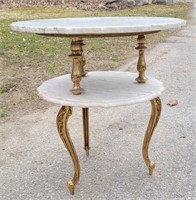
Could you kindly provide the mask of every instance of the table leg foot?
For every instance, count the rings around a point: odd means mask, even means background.
[[[75,150],[74,146],[70,137],[69,132],[67,126],[68,119],[72,114],[72,107],[68,106],[62,106],[57,116],[57,128],[60,136],[71,157],[74,167],[74,176],[72,180],[68,182],[68,188],[71,194],[74,194],[75,185],[78,183],[80,175],[80,167],[78,157]]]
[[[85,148],[86,156],[89,156],[90,154],[90,148]]]
[[[151,161],[149,164],[148,168],[149,172],[149,175],[152,175],[155,168],[155,163]]]
[[[155,163],[150,160],[148,154],[148,150],[150,141],[154,131],[155,127],[156,127],[160,117],[161,111],[161,101],[159,97],[158,97],[151,100],[152,111],[151,116],[146,132],[143,143],[143,148],[142,150],[143,154],[143,158],[149,170],[149,173],[151,176],[155,167]]]
[[[83,124],[84,140],[84,148],[86,152],[86,155],[89,156],[90,147],[89,146],[89,110],[88,108],[84,108],[82,109],[83,113]]]
[[[71,181],[70,180],[67,184],[67,186],[70,192],[70,194],[74,195],[75,189],[75,184]]]

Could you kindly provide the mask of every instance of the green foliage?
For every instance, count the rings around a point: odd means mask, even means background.
[[[32,66],[39,66],[41,63],[49,73],[59,72],[58,68],[61,69],[68,61],[67,55],[64,54],[69,52],[69,46],[70,40],[62,38],[50,38],[34,35],[36,34],[28,34],[15,32],[10,30],[10,24],[15,21],[43,18],[75,17],[106,16],[167,16],[174,17],[187,18],[187,12],[190,8],[190,5],[186,4],[175,4],[170,6],[162,5],[153,5],[136,7],[128,9],[123,10],[111,11],[93,11],[73,10],[75,11],[51,7],[45,8],[22,8],[6,9],[1,11],[0,14],[1,21],[0,22],[0,57],[5,58],[9,64],[18,66],[22,63],[31,63]],[[88,46],[88,51],[99,51],[105,52],[117,50],[113,48],[123,48],[123,40],[133,40],[132,38],[128,39],[122,38],[115,39],[116,44],[114,47],[114,38],[99,39],[92,39],[95,41],[88,43],[89,39],[87,40]],[[154,39],[156,41],[163,40],[167,35],[165,33],[157,35],[160,37]],[[126,57],[124,53],[117,59],[123,59]],[[107,48],[105,47],[105,43],[108,43]],[[115,63],[116,59],[113,60]]]
[[[8,116],[8,109],[6,108],[0,108],[0,118],[2,118]]]
[[[2,87],[0,87],[0,94],[2,94],[6,92],[9,92],[12,88],[16,87],[16,83],[15,82],[11,82],[6,84]]]
[[[15,32],[10,29],[10,25],[12,22],[32,19],[47,18],[79,17],[114,16],[156,16],[175,17],[187,19],[189,10],[192,8],[190,4],[175,4],[173,5],[155,5],[141,6],[123,10],[109,11],[98,11],[68,10],[54,7],[40,8],[24,8],[2,9],[0,13],[0,80],[4,81],[1,85],[0,90],[0,94],[2,98],[0,112],[0,117],[5,117],[14,106],[30,101],[35,101],[39,99],[35,88],[45,80],[58,75],[67,73],[71,71],[71,58],[69,58],[70,50],[70,39],[65,38],[45,37],[39,36],[34,34],[30,34]],[[85,68],[88,70],[112,70],[124,64],[133,56],[139,52],[133,49],[137,42],[135,37],[121,37],[119,38],[93,38],[85,39],[85,55],[87,62]],[[147,35],[148,47],[150,47],[155,43],[162,41],[171,33],[167,31],[164,31],[157,34]],[[14,93],[9,92],[17,86],[17,90],[14,90]],[[5,77],[11,77],[14,79],[9,79]],[[133,65],[134,69],[137,67]]]

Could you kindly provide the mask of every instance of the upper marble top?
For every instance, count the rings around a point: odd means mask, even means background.
[[[71,36],[84,35],[92,35],[125,34],[129,34],[147,32],[154,32],[169,29],[181,27],[181,26],[186,24],[186,21],[178,18],[156,17],[88,17],[86,18],[75,18],[45,19],[25,21],[16,22],[11,24],[11,29],[16,31],[34,33],[40,34],[65,35]]]
[[[163,83],[152,77],[148,77],[148,81],[144,84],[140,84],[135,81],[135,78],[139,75],[136,73],[125,72],[113,71],[107,72],[89,72],[86,77],[83,78],[81,82],[81,86],[85,91],[80,95],[73,95],[70,90],[73,84],[71,80],[70,74],[54,78],[49,80],[45,82],[38,88],[39,96],[46,100],[57,104],[70,106],[87,107],[107,107],[127,105],[147,101],[159,96],[164,89],[162,84]]]

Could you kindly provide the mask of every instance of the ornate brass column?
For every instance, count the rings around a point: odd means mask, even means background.
[[[139,50],[139,57],[137,67],[137,71],[138,69],[139,75],[137,79],[136,77],[136,81],[139,83],[145,83],[147,80],[146,76],[145,78],[146,64],[144,55],[144,51],[147,47],[144,44],[146,43],[145,36],[143,35],[138,35],[138,40],[137,38],[138,46],[137,45],[136,49]]]
[[[84,68],[84,67],[86,63],[85,56],[84,57],[83,46],[86,44],[84,44],[82,39],[79,40],[79,41],[81,49],[82,54],[81,58],[80,73],[82,77],[85,77],[87,73]]]
[[[148,154],[148,150],[150,141],[154,131],[155,127],[156,127],[160,117],[161,111],[161,101],[159,97],[158,97],[151,100],[152,111],[151,116],[146,132],[143,143],[143,147],[142,150],[143,154],[143,158],[149,170],[149,173],[151,176],[155,167],[155,163],[150,160]]]
[[[73,57],[73,66],[72,71],[71,78],[73,82],[73,88],[71,90],[74,95],[78,95],[82,93],[84,90],[81,88],[80,83],[82,77],[81,72],[83,68],[84,62],[82,62],[83,58],[82,48],[82,44],[81,39],[77,38],[73,39],[72,38],[71,47],[72,54],[69,56]]]
[[[90,151],[89,142],[89,109],[87,108],[83,108],[83,124],[84,140],[84,148],[86,152],[86,155],[89,156],[89,149]]]
[[[78,157],[75,150],[74,146],[70,137],[69,132],[67,127],[67,123],[68,119],[72,114],[72,107],[68,106],[62,106],[57,116],[57,128],[61,138],[70,155],[74,165],[74,169],[75,171],[73,179],[67,183],[68,188],[71,194],[74,194],[75,186],[78,183],[80,175],[80,167]]]

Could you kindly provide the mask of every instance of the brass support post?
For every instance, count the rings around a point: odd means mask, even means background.
[[[82,93],[84,90],[80,87],[81,75],[82,61],[81,63],[82,57],[82,51],[81,40],[77,38],[73,39],[72,38],[71,47],[72,54],[69,56],[73,57],[73,66],[72,71],[71,78],[73,82],[73,88],[71,90],[74,95],[78,95]]]
[[[137,45],[136,49],[139,50],[139,57],[137,67],[137,71],[138,69],[139,75],[137,79],[136,77],[136,81],[139,83],[145,83],[147,80],[146,76],[145,78],[146,64],[144,55],[144,51],[147,47],[144,45],[146,41],[145,38],[145,36],[143,35],[138,35],[138,40],[137,38],[138,46]]]
[[[81,58],[80,73],[82,77],[85,77],[87,73],[84,68],[84,67],[86,63],[85,56],[84,57],[83,46],[86,44],[84,44],[82,39],[80,40],[79,41],[81,48],[82,55]]]
[[[146,132],[143,143],[143,147],[142,150],[143,154],[143,158],[149,170],[149,173],[151,176],[155,167],[155,163],[150,160],[148,154],[148,150],[150,141],[154,131],[155,127],[156,127],[160,117],[161,111],[161,101],[159,97],[152,99],[151,102],[152,110],[150,119]]]
[[[89,110],[88,108],[84,108],[82,109],[83,113],[83,124],[84,140],[84,148],[86,152],[86,155],[89,156],[89,149],[90,151],[89,142]]]
[[[74,171],[75,171],[73,179],[67,183],[68,188],[71,194],[74,194],[75,186],[78,183],[80,175],[80,167],[78,157],[75,150],[74,146],[70,137],[69,132],[67,126],[68,119],[72,114],[72,107],[68,106],[62,106],[57,116],[57,128],[60,136],[62,140],[70,155],[73,162],[74,167]]]

